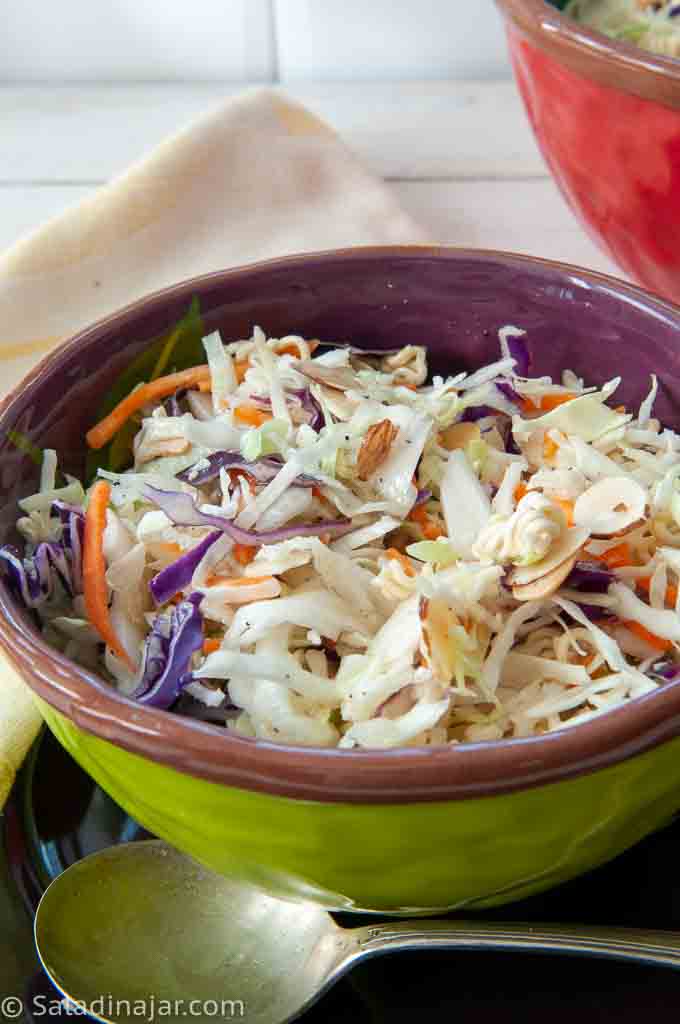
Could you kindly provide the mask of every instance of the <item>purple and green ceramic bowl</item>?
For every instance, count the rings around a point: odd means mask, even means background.
[[[349,751],[289,747],[237,737],[219,728],[134,703],[47,646],[9,592],[0,585],[0,644],[35,694],[48,725],[74,758],[142,825],[216,871],[245,880],[282,897],[310,900],[327,907],[405,914],[493,906],[542,890],[601,864],[669,820],[680,807],[680,683],[671,684],[588,723],[543,737],[425,749]],[[17,498],[36,490],[37,468],[4,438],[17,429],[41,447],[53,447],[65,455],[67,469],[83,472],[83,437],[109,384],[147,343],[179,320],[194,295],[199,296],[207,329],[221,328],[224,338],[245,337],[257,323],[272,335],[292,332],[371,347],[427,344],[434,371],[445,373],[474,368],[497,357],[497,329],[510,323],[527,329],[535,373],[557,375],[567,366],[594,384],[622,373],[621,401],[634,405],[646,394],[650,371],[660,374],[659,415],[673,428],[680,429],[680,310],[634,287],[573,267],[502,253],[424,247],[351,250],[288,258],[200,277],[157,293],[98,323],[58,348],[0,405],[1,543],[13,537]]]

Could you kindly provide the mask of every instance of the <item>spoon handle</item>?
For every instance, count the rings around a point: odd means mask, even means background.
[[[418,950],[503,950],[511,952],[561,953],[635,961],[680,968],[680,932],[604,927],[594,927],[564,924],[499,923],[447,920],[426,922],[415,920],[376,925],[351,930],[356,943],[353,959],[395,951]]]

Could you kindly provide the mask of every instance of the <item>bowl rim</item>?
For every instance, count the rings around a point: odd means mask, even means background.
[[[219,727],[140,705],[114,690],[109,684],[52,649],[37,632],[4,583],[0,581],[0,645],[23,678],[40,698],[85,731],[128,751],[197,778],[242,789],[318,802],[400,804],[491,796],[560,781],[614,765],[680,735],[680,682],[672,683],[579,726],[542,736],[443,747],[382,750],[345,750],[290,746],[236,736]],[[95,343],[101,333],[124,325],[139,313],[161,309],[170,299],[182,301],[196,290],[214,281],[230,281],[293,266],[346,261],[425,258],[455,262],[473,259],[511,269],[545,272],[586,281],[589,287],[604,290],[650,314],[672,319],[680,328],[680,309],[661,297],[610,276],[565,263],[499,251],[432,245],[358,247],[288,256],[196,276],[145,296],[78,332],[44,357],[0,403],[0,428],[18,398],[69,359],[80,347]]]
[[[545,0],[496,0],[496,4],[510,21],[544,49],[552,53],[573,69],[601,83],[674,107],[680,107],[680,59],[649,52],[630,42],[615,39],[579,23]]]

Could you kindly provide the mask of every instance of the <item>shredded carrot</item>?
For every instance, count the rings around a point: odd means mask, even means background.
[[[547,462],[553,459],[559,450],[559,446],[557,442],[553,440],[550,436],[546,434],[543,443],[543,455]]]
[[[221,640],[217,638],[206,638],[203,642],[202,648],[203,654],[209,654],[214,652],[220,649],[221,645]]]
[[[300,346],[296,343],[289,343],[276,351],[277,356],[285,355],[289,355],[300,360],[301,356]]]
[[[298,359],[302,359],[303,356],[299,342],[295,341],[296,342],[291,341],[281,348],[276,351],[277,356],[286,355],[290,355]],[[311,340],[307,343],[310,354],[314,352],[319,345],[319,342],[315,340]]]
[[[667,605],[674,607],[677,601],[678,591],[677,587],[671,584],[667,586],[665,597],[665,601]],[[651,577],[645,577],[635,580],[636,586],[648,593],[650,592],[651,584]]]
[[[182,554],[182,548],[178,543],[170,542],[158,542],[155,546],[157,549],[166,554],[178,556]]]
[[[627,411],[625,406],[624,405],[620,405],[616,407],[615,407],[614,411],[621,414],[626,414]]]
[[[548,412],[553,410],[563,404],[572,400],[576,397],[572,392],[567,394],[550,394],[542,396],[540,403],[540,409],[544,412]]]
[[[154,380],[139,387],[124,399],[103,419],[86,434],[86,441],[91,449],[100,449],[120,430],[131,416],[146,404],[163,398],[184,387],[193,387],[210,378],[210,371],[208,365],[201,365]]]
[[[434,520],[430,519],[422,526],[423,534],[427,540],[436,540],[440,537],[445,536],[445,532]]]
[[[622,624],[633,633],[640,638],[656,649],[662,651],[667,651],[673,647],[672,641],[660,637],[646,629],[643,625],[633,620],[622,620]]]
[[[424,505],[420,505],[414,507],[409,514],[408,518],[420,526],[424,537],[429,540],[435,540],[439,537],[443,536],[445,532],[428,514]]]
[[[332,501],[325,497],[321,491],[316,485],[312,489],[312,494],[318,501],[326,506],[330,509],[336,510],[334,505]]]
[[[524,482],[520,482],[516,487],[513,493],[514,499],[517,504],[528,492],[528,488]]]
[[[413,506],[410,512],[408,518],[412,521],[422,525],[427,521],[428,515],[424,504]]]
[[[212,382],[209,380],[205,380],[198,383],[198,391],[202,393],[211,393],[212,389]]]
[[[398,383],[398,386],[404,387],[412,391],[417,392],[418,386],[415,384],[408,382],[402,381]]]
[[[108,604],[108,591],[106,581],[106,563],[103,550],[103,538],[106,525],[106,515],[112,489],[107,481],[98,480],[91,490],[86,513],[83,552],[83,583],[84,599],[88,620],[110,649],[134,672],[135,666],[116,634],[111,623]]]
[[[228,469],[227,473],[232,482],[239,477],[244,477],[252,488],[257,487],[257,480],[255,476],[243,468],[237,468],[233,469]]]
[[[405,572],[408,577],[415,577],[415,571],[408,558],[395,548],[388,548],[385,553],[386,557],[391,560],[398,560]]]
[[[595,654],[591,654],[585,655],[572,657],[572,663],[578,665],[587,666],[591,664],[595,657]]]
[[[234,370],[237,382],[242,383],[250,364],[248,359],[237,361],[234,362]]]
[[[632,554],[629,545],[625,542],[622,543],[606,550],[600,554],[593,554],[589,552],[593,558],[604,563],[611,570],[631,565],[632,563]]]
[[[328,505],[332,504],[323,494],[320,488],[316,485],[311,487],[312,496],[319,501]]]
[[[245,587],[271,581],[276,578],[270,575],[258,577],[237,577],[229,578],[212,575],[207,578],[205,585],[209,587],[224,584],[237,587]]]
[[[564,393],[562,394],[545,394],[537,402],[530,398],[525,398],[522,403],[522,411],[526,413],[535,413],[536,411],[549,412],[563,404],[574,399],[576,396],[572,393]]]
[[[256,407],[247,405],[240,405],[235,408],[234,413],[234,418],[241,423],[251,426],[258,427],[272,418],[271,414],[263,410],[257,409]]]
[[[247,565],[253,560],[257,551],[257,546],[251,546],[238,543],[235,543],[232,552],[235,559],[240,565]]]
[[[574,519],[573,515],[574,511],[574,503],[568,500],[554,497],[550,500],[563,511],[566,517],[567,524],[568,528],[574,525]]]

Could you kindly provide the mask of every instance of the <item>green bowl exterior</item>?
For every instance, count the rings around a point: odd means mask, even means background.
[[[146,759],[82,730],[41,700],[41,710],[51,730],[78,763],[141,825],[216,872],[251,883],[279,897],[312,901],[327,908],[413,914],[460,908],[482,909],[510,902],[551,887],[607,861],[671,819],[680,806],[680,738],[607,768],[560,782],[499,795],[455,801],[381,804],[328,803],[297,800],[219,785]]]

